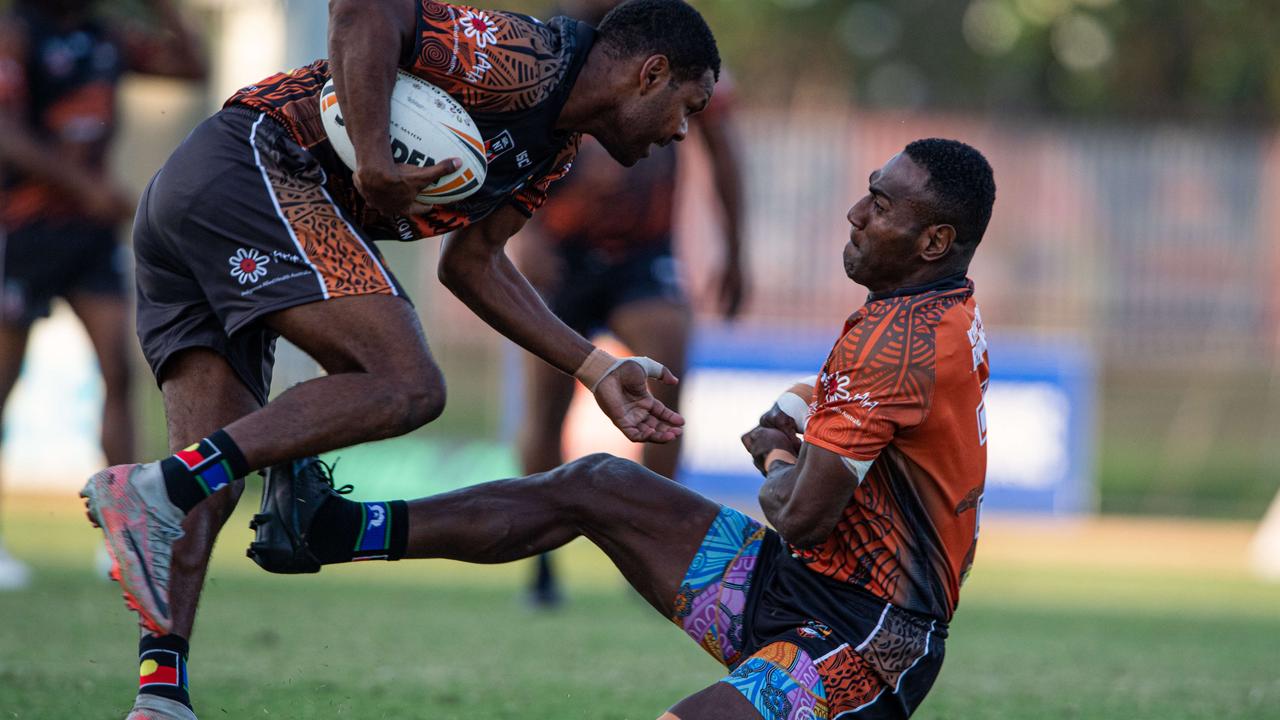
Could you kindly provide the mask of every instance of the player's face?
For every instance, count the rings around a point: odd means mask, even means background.
[[[904,154],[900,153],[870,175],[868,193],[849,210],[847,218],[851,225],[850,239],[844,248],[843,259],[846,273],[849,278],[874,292],[896,289],[921,266],[920,253],[927,241],[928,224],[922,217],[927,197],[928,173]]]
[[[628,167],[648,156],[653,145],[665,146],[671,142],[683,140],[687,135],[689,117],[704,109],[709,102],[714,88],[714,74],[708,69],[700,79],[673,82],[663,57],[662,66],[655,74],[645,76],[634,95],[623,100],[618,110],[618,121],[595,136],[617,162]]]

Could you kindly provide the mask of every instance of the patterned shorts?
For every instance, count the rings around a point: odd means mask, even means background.
[[[946,626],[919,618],[859,591],[832,590],[829,582],[790,559],[775,533],[739,512],[723,507],[707,534],[684,579],[676,598],[674,622],[732,672],[721,681],[740,691],[765,720],[799,720],[813,718],[908,718],[929,690],[941,666]]]
[[[222,110],[198,126],[176,150],[143,193],[134,227],[137,291],[137,328],[143,351],[158,379],[166,362],[181,350],[201,346],[222,354],[259,401],[265,402],[270,380],[275,335],[257,321],[266,314],[313,302],[360,295],[403,295],[402,288],[386,266],[371,238],[335,203],[327,187],[327,175],[314,155],[297,144],[283,127],[261,114],[239,106]]]

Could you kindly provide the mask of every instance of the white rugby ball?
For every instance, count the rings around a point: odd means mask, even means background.
[[[390,100],[390,134],[393,159],[397,162],[425,167],[451,157],[461,158],[460,168],[421,190],[417,201],[428,204],[444,204],[464,199],[477,191],[485,181],[487,166],[484,142],[474,122],[462,106],[445,91],[409,73],[400,70]],[[331,78],[321,90],[320,101],[322,122],[333,148],[341,160],[354,171],[356,167],[355,151],[348,135],[333,80]]]

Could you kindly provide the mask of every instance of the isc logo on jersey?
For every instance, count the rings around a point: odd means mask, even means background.
[[[435,164],[439,158],[458,157],[463,161],[460,168],[421,190],[417,200],[427,204],[445,204],[469,197],[483,186],[487,172],[485,145],[475,124],[462,106],[444,91],[417,77],[400,71],[391,97],[389,130],[394,161],[424,167]],[[333,81],[331,78],[322,89],[320,97],[321,118],[334,151],[347,166],[354,170],[356,166],[355,152],[347,132]]]

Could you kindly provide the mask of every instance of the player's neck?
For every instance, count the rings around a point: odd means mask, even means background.
[[[610,104],[615,91],[612,85],[612,67],[614,62],[598,44],[593,46],[557,119],[555,129],[563,131],[591,133]]]
[[[922,267],[902,278],[876,287],[868,285],[867,289],[875,296],[890,295],[908,289],[927,287],[953,276],[967,273],[967,264],[947,263],[943,265]]]

